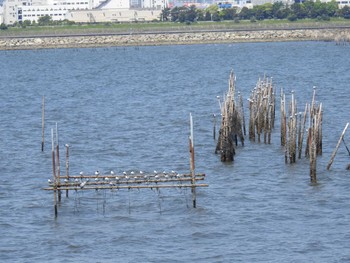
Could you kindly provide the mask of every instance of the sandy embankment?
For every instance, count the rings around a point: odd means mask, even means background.
[[[283,41],[305,41],[309,40],[322,41],[350,41],[350,29],[297,29],[293,30],[271,30],[249,31],[208,32],[174,33],[131,34],[99,35],[77,36],[70,36],[48,37],[44,36],[38,37],[18,38],[14,37],[4,38],[0,38],[0,50],[26,49],[49,48],[67,48],[90,47],[117,46],[159,45],[188,44],[213,43],[260,42]]]

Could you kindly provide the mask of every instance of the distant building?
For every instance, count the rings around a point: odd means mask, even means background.
[[[164,9],[167,5],[167,0],[89,0],[5,0],[3,3],[3,20],[5,24],[9,25],[27,20],[34,22],[38,22],[39,18],[46,15],[49,15],[53,21],[57,21],[66,19],[77,22],[98,22],[127,21],[149,21],[160,18],[160,15],[158,11]],[[131,8],[137,8],[137,11],[131,10]],[[85,19],[81,19],[85,16]]]

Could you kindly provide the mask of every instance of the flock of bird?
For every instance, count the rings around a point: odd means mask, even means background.
[[[84,188],[87,184],[100,185],[110,184],[111,186],[122,183],[131,183],[154,182],[161,182],[171,180],[184,178],[184,175],[179,173],[175,171],[165,172],[167,171],[159,172],[154,169],[153,173],[149,173],[141,171],[136,172],[134,171],[127,172],[127,171],[122,172],[122,174],[118,175],[112,170],[107,174],[102,175],[100,171],[96,170],[93,175],[85,174],[82,170],[78,176],[69,176],[72,178],[68,178],[63,175],[61,176],[62,180],[64,177],[64,184],[66,185]],[[47,179],[50,186],[54,185],[53,179]],[[90,183],[90,178],[92,180]]]

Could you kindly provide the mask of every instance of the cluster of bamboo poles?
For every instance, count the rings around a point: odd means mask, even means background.
[[[271,140],[271,132],[274,126],[275,118],[275,92],[273,87],[272,78],[263,77],[263,79],[259,79],[255,87],[251,92],[250,98],[248,99],[249,103],[250,118],[249,121],[249,138],[252,142],[256,140],[256,136],[259,143],[261,142],[261,136],[264,135],[264,143],[270,144]]]
[[[236,79],[233,71],[230,71],[228,92],[223,96],[223,102],[218,96],[221,115],[221,123],[218,140],[216,148],[215,153],[221,153],[221,162],[229,162],[234,160],[235,148],[238,144],[238,138],[240,139],[242,146],[244,146],[245,124],[243,108],[243,99],[239,93],[238,99],[238,103],[236,105],[235,96],[235,83]],[[215,115],[214,117],[214,139],[215,137]]]
[[[56,136],[54,139],[54,129],[51,130],[52,140],[52,159],[53,175],[52,180],[49,178],[49,187],[43,189],[46,190],[54,191],[54,206],[55,218],[58,214],[58,205],[61,201],[61,192],[65,190],[66,192],[66,197],[68,197],[68,191],[87,190],[118,189],[138,189],[147,188],[151,189],[168,188],[191,188],[193,207],[196,208],[196,187],[207,187],[209,184],[200,184],[196,182],[199,180],[204,180],[206,174],[195,174],[193,123],[192,116],[190,113],[190,132],[189,141],[190,163],[190,174],[181,174],[173,171],[171,172],[165,172],[160,173],[156,172],[149,174],[141,172],[137,173],[132,172],[129,174],[125,173],[118,175],[111,171],[112,174],[102,175],[97,170],[94,175],[86,175],[81,172],[80,175],[69,175],[69,145],[66,143],[66,174],[61,176],[59,153],[58,130],[56,122]]]
[[[288,114],[286,111],[287,104],[285,95],[283,89],[281,89],[281,146],[285,146],[285,163],[295,163],[297,158],[301,159],[303,147],[304,133],[307,130],[307,134],[305,150],[305,156],[310,158],[310,176],[311,182],[316,182],[316,158],[318,155],[322,155],[322,119],[323,115],[322,108],[322,103],[318,104],[315,99],[316,93],[316,89],[314,86],[312,99],[311,103],[306,103],[304,112],[298,112],[297,105],[294,92],[291,93],[291,100],[288,105]],[[309,120],[307,129],[305,129],[307,119]]]

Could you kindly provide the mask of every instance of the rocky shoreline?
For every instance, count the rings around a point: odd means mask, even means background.
[[[241,31],[199,32],[184,32],[178,33],[174,32],[164,33],[132,34],[91,35],[77,36],[59,36],[21,37],[6,37],[0,38],[0,50],[40,49],[51,48],[74,48],[91,47],[122,46],[166,45],[183,44],[225,43],[252,42],[266,42],[289,41],[327,41],[350,42],[350,28],[334,28],[332,29],[292,29],[288,30],[284,29],[251,31],[253,30]]]

